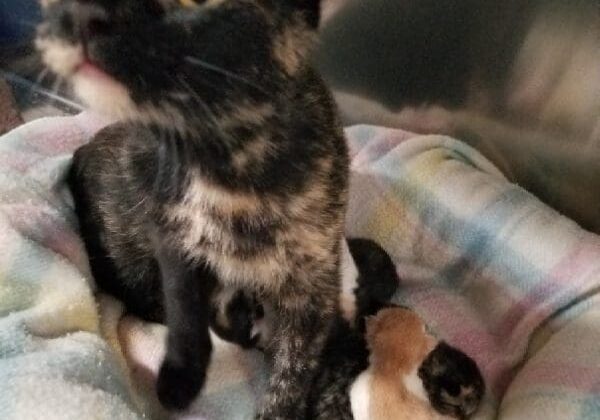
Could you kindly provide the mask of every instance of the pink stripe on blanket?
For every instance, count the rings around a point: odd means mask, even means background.
[[[548,362],[528,366],[520,377],[518,383],[518,387],[522,389],[533,388],[539,391],[540,386],[566,388],[584,393],[588,393],[592,391],[596,392],[600,391],[600,384],[597,379],[600,378],[600,367],[577,365],[572,363],[560,362]]]
[[[76,116],[70,117],[42,118],[17,128],[13,133],[14,139],[22,143],[11,147],[14,149],[21,149],[30,153],[38,154],[42,155],[46,158],[61,155],[70,154],[77,148],[86,142],[99,130],[111,121],[105,117],[89,112],[83,112]]]
[[[11,205],[6,204],[2,206],[2,210],[5,214],[6,218],[14,229],[20,233],[23,237],[36,243],[52,251],[74,264],[84,272],[87,272],[87,258],[84,249],[83,243],[80,238],[67,221],[59,219],[55,212],[50,212],[45,208],[40,206],[39,201],[31,204],[24,203]]]
[[[2,150],[2,153],[0,157],[0,164],[4,170],[13,170],[24,174],[30,167],[43,160],[47,160],[47,156],[33,154],[29,151],[15,150]]]
[[[469,307],[465,305],[463,297],[453,294],[445,288],[436,288],[425,286],[419,291],[408,291],[410,303],[417,311],[436,331],[443,332],[443,337],[451,344],[455,345],[482,362],[481,366],[485,369],[485,361],[491,359],[487,356],[492,356],[497,352],[498,344],[479,321],[476,313],[468,310]]]
[[[595,242],[580,242],[573,250],[562,258],[548,275],[537,283],[537,285],[528,291],[524,298],[517,302],[513,306],[501,320],[496,329],[499,336],[511,336],[511,341],[525,340],[534,329],[577,296],[582,296],[586,294],[586,290],[598,287],[600,282],[598,278],[594,279],[590,278],[590,272],[594,267],[600,277],[600,266],[597,259],[600,252],[600,246]]]
[[[359,141],[350,142],[350,156],[352,160],[352,166],[354,169],[368,165],[377,160],[405,141],[415,137],[415,134],[401,130],[391,129],[386,130],[376,130],[370,138],[368,143],[363,144]],[[372,127],[358,127],[353,129],[356,133],[352,134],[358,134],[360,130],[368,130]]]

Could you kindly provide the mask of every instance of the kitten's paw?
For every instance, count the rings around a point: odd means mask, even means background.
[[[161,404],[166,408],[172,410],[182,410],[187,408],[196,397],[200,391],[204,382],[206,374],[206,369],[198,367],[177,364],[166,359],[161,366],[157,381],[156,388],[158,398]]]
[[[433,407],[442,414],[462,419],[469,417],[477,410],[485,391],[485,384],[476,363],[467,355],[443,342],[440,342],[423,363],[419,370],[419,375]]]

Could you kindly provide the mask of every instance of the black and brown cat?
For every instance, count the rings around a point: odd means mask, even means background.
[[[348,157],[344,138],[329,92],[307,62],[319,20],[319,0],[44,0],[44,21],[38,29],[37,45],[47,66],[70,81],[76,93],[93,108],[115,115],[122,121],[103,130],[75,154],[70,181],[94,276],[100,287],[123,300],[129,311],[150,320],[165,321],[169,328],[166,356],[159,373],[157,388],[159,399],[167,408],[185,408],[202,388],[210,353],[208,305],[214,287],[226,285],[253,292],[274,307],[277,321],[267,347],[273,364],[269,389],[257,416],[262,419],[301,419],[320,355],[339,308],[340,251],[347,195]]]

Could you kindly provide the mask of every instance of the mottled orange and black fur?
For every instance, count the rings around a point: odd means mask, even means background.
[[[328,92],[307,61],[319,18],[319,0],[209,0],[184,7],[173,0],[47,0],[37,43],[48,66],[71,81],[77,93],[93,107],[116,114],[123,122],[104,129],[90,143],[76,152],[70,178],[93,273],[100,287],[122,299],[130,312],[151,320],[166,321],[169,328],[167,352],[158,377],[157,394],[166,407],[184,409],[201,389],[211,349],[208,334],[210,294],[217,285],[235,286],[256,293],[275,308],[277,323],[267,349],[273,363],[269,389],[257,417],[265,419],[301,419],[321,350],[338,311],[340,251],[347,192],[348,162],[345,140]],[[92,63],[111,79],[90,77],[81,71],[81,62]]]

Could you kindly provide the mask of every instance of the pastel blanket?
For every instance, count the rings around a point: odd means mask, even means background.
[[[440,136],[416,136],[405,132],[369,126],[357,126],[346,129],[353,157],[348,235],[374,238],[392,254],[402,281],[396,300],[417,309],[437,334],[474,357],[482,368],[489,389],[477,418],[568,419],[600,419],[600,335],[600,239],[554,211],[508,180],[475,150],[454,139]],[[72,152],[106,122],[86,112],[74,117],[37,120],[0,137],[0,419],[129,419],[166,417],[153,398],[152,383],[164,349],[164,327],[121,316],[120,304],[95,292],[64,179]],[[176,418],[251,419],[267,375],[261,355],[218,342],[205,391],[189,411]]]

